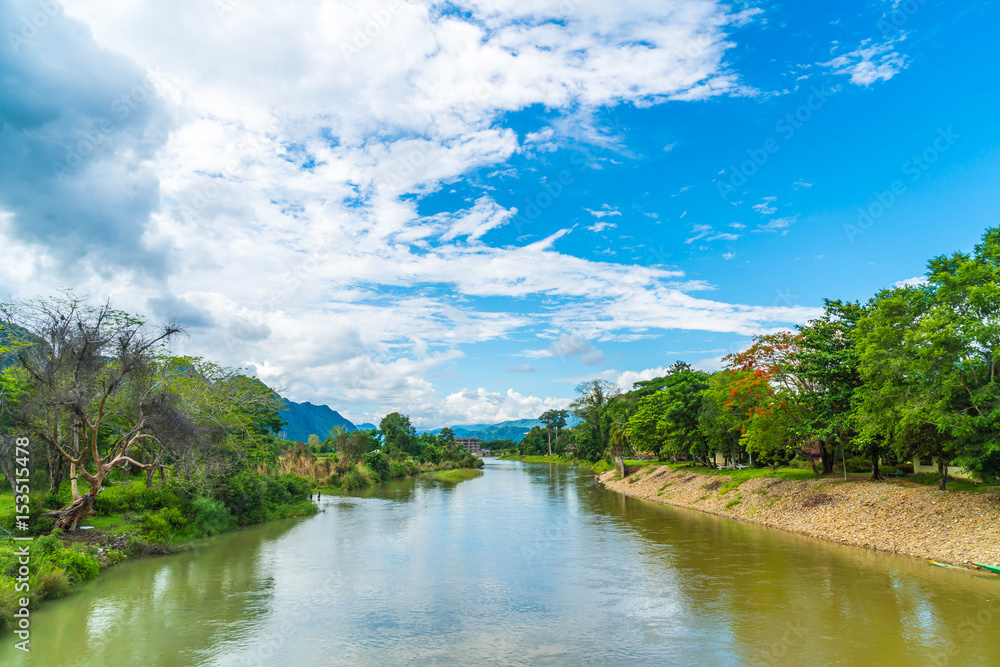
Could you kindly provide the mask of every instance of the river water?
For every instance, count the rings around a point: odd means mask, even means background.
[[[384,484],[352,497],[324,497],[317,517],[273,523],[219,538],[191,552],[121,564],[67,599],[46,603],[32,614],[31,654],[17,652],[11,635],[0,636],[0,665],[111,665],[115,666],[485,664],[828,665],[1000,665],[1000,579],[932,567],[924,562],[833,544],[621,496],[593,486],[592,476],[569,467],[488,460],[483,477],[455,484],[419,479]]]

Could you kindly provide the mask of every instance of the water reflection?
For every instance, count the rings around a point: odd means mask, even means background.
[[[33,652],[27,661],[7,643],[0,648],[0,664],[273,665],[377,664],[421,662],[472,664],[928,664],[939,653],[953,664],[990,664],[1000,624],[1000,607],[974,630],[966,623],[1000,596],[1000,583],[906,559],[851,548],[627,498],[593,486],[591,475],[565,467],[490,461],[483,477],[455,485],[422,479],[384,484],[349,497],[323,497],[321,514],[309,519],[269,525],[226,537],[195,552],[119,566],[72,598],[43,606],[33,617]]]

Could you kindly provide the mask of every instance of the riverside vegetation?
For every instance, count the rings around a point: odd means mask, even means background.
[[[60,597],[124,558],[167,553],[195,540],[275,519],[313,514],[317,506],[308,499],[313,490],[350,491],[389,479],[447,469],[446,481],[461,481],[483,462],[458,445],[448,429],[435,436],[417,435],[408,418],[395,412],[385,417],[377,430],[349,432],[335,428],[324,441],[313,435],[306,444],[281,439],[280,396],[258,380],[200,358],[168,356],[166,344],[182,332],[177,326],[150,327],[141,319],[110,307],[90,305],[70,295],[0,306],[0,470],[6,490],[0,496],[0,574],[0,630],[5,629],[23,597],[35,606],[44,599]],[[28,591],[18,590],[14,535],[32,535]],[[13,480],[29,478],[28,488],[12,492]],[[18,450],[28,438],[28,457]]]
[[[725,356],[723,369],[710,375],[679,360],[661,377],[634,383],[632,390],[622,393],[612,383],[597,379],[577,386],[578,399],[570,406],[579,423],[567,429],[565,415],[546,413],[520,443],[489,443],[522,460],[603,462],[609,468],[614,457],[631,455],[700,465],[703,472],[711,472],[720,457],[732,468],[749,466],[750,470],[731,470],[719,484],[718,494],[765,473],[776,479],[834,480],[834,473],[865,473],[881,495],[911,498],[908,485],[928,485],[959,492],[932,511],[919,504],[906,505],[936,526],[948,518],[940,509],[964,504],[999,519],[1000,422],[1000,228],[990,228],[972,253],[954,253],[930,259],[924,278],[881,291],[866,303],[826,300],[823,315],[791,331],[755,336],[747,350]],[[866,524],[865,538],[855,542],[841,535],[855,523],[849,516],[829,511],[827,523],[812,522],[811,534],[827,533],[835,539],[865,545],[892,544],[890,549],[916,555],[930,553],[954,562],[956,553],[974,553],[1000,561],[998,553],[962,550],[952,537],[899,509],[911,522],[888,520]],[[682,504],[741,518],[760,498],[729,494],[719,508],[711,492],[685,499]],[[663,501],[673,496],[663,488],[650,495],[637,477],[616,482],[613,473],[604,475],[610,489]],[[961,539],[979,545],[995,532],[988,522],[973,522]],[[919,546],[926,535],[942,544],[939,548],[905,547],[899,534],[911,529]],[[913,457],[936,465],[937,472],[914,474]],[[951,465],[964,469],[967,479],[949,477]],[[883,542],[869,539],[881,530],[887,531]],[[797,530],[789,513],[782,527]],[[883,483],[889,477],[897,477],[904,485]],[[851,485],[836,488],[844,495]]]

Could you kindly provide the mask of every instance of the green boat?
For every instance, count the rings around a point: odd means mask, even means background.
[[[931,564],[936,566],[953,569],[966,570],[968,571],[967,568],[952,565],[939,562],[934,560],[930,560]]]
[[[990,571],[995,573],[1000,574],[1000,566],[996,566],[974,562],[972,563],[979,567]]]

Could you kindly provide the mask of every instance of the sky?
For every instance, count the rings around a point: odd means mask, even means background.
[[[659,376],[677,359],[713,371],[757,334],[795,327],[822,313],[823,298],[866,300],[882,289],[923,275],[928,258],[972,247],[998,216],[1000,170],[995,1],[875,0],[824,3],[687,0],[457,0],[450,2],[183,0],[121,3],[107,0],[1,0],[0,16],[0,300],[53,295],[65,289],[157,321],[178,320],[188,331],[170,350],[245,369],[291,399],[329,405],[359,424],[400,410],[422,427],[528,418],[571,403],[577,383],[601,377],[628,389],[637,380]]]

